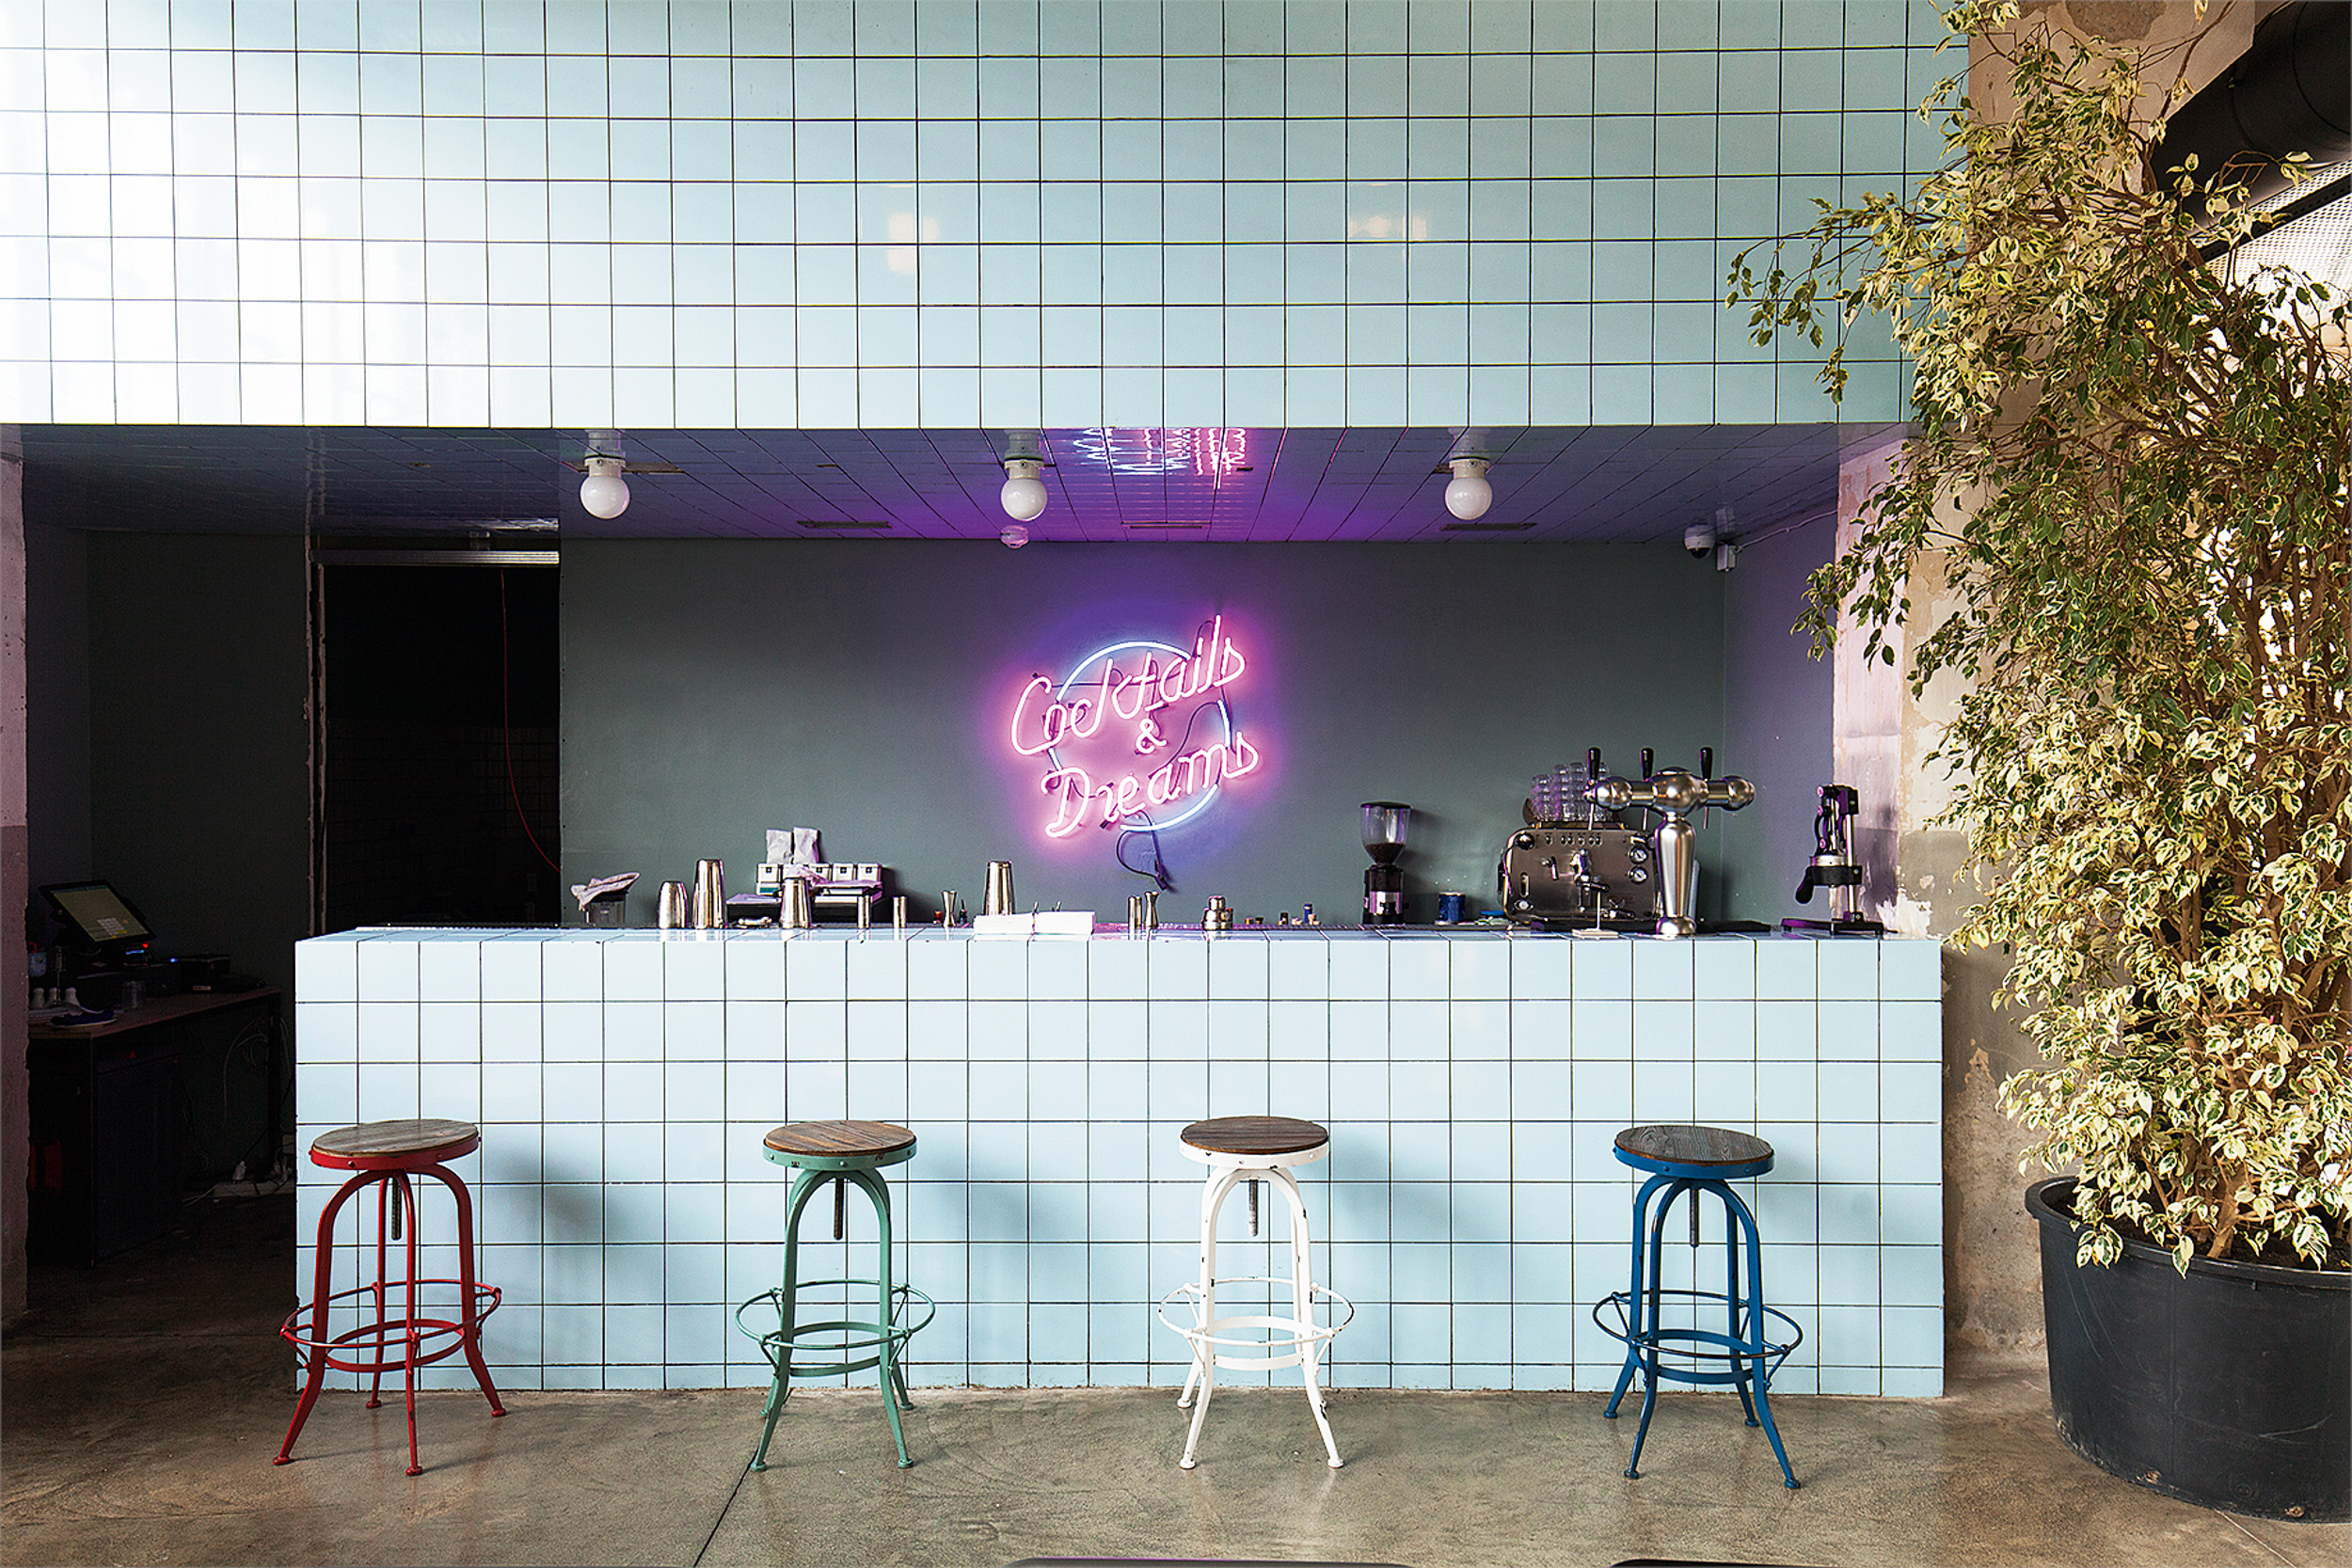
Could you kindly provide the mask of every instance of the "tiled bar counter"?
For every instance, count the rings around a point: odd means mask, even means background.
[[[1153,1303],[1197,1271],[1199,1168],[1178,1153],[1178,1130],[1201,1116],[1273,1112],[1325,1121],[1333,1153],[1305,1175],[1320,1276],[1357,1304],[1330,1359],[1340,1386],[1609,1388],[1622,1354],[1591,1322],[1591,1303],[1626,1283],[1632,1178],[1612,1156],[1613,1134],[1635,1122],[1694,1120],[1758,1132],[1777,1148],[1777,1169],[1744,1188],[1760,1220],[1768,1296],[1806,1330],[1774,1390],[1927,1396],[1942,1390],[1939,947],[1931,941],[1715,937],[1689,942],[1350,931],[1030,940],[818,929],[803,933],[371,929],[309,940],[297,947],[298,1117],[302,1145],[333,1125],[422,1115],[480,1121],[485,1145],[455,1167],[476,1195],[483,1277],[505,1291],[485,1345],[502,1388],[764,1386],[769,1370],[730,1312],[777,1279],[787,1174],[761,1158],[761,1135],[779,1121],[848,1116],[906,1122],[921,1138],[914,1161],[892,1172],[902,1274],[941,1304],[913,1348],[914,1383],[1024,1386],[1181,1384],[1186,1345],[1153,1320]],[[308,1291],[316,1218],[340,1174],[302,1165],[298,1288]],[[426,1199],[427,1273],[454,1273],[447,1212]],[[1224,1271],[1263,1274],[1262,1246]],[[1689,1267],[1677,1219],[1668,1263]]]

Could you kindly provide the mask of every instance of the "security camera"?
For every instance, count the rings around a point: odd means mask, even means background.
[[[1686,528],[1683,538],[1683,544],[1687,553],[1694,559],[1707,559],[1711,555],[1718,541],[1716,529],[1711,520],[1693,520]]]

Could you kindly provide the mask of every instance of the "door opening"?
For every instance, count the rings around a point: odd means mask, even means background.
[[[544,567],[455,565],[437,550],[433,564],[377,564],[392,552],[370,552],[370,564],[321,561],[314,577],[314,906],[322,932],[367,925],[554,925],[562,909],[558,767],[560,710],[559,572]]]

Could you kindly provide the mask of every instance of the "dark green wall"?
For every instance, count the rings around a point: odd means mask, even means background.
[[[1353,920],[1361,906],[1358,801],[1396,798],[1418,808],[1406,861],[1417,894],[1445,885],[1488,899],[1496,856],[1535,770],[1601,745],[1612,767],[1630,770],[1644,744],[1666,762],[1694,763],[1700,744],[1724,747],[1724,581],[1676,546],[1048,545],[863,541],[565,542],[564,574],[564,832],[566,879],[639,870],[631,918],[648,923],[657,881],[688,877],[698,856],[724,858],[730,889],[748,888],[769,827],[818,826],[830,857],[887,863],[924,906],[950,886],[975,901],[987,858],[1013,859],[1021,900],[1120,916],[1139,879],[1118,870],[1104,832],[1050,842],[1035,775],[1003,739],[1008,706],[1023,682],[1122,636],[1188,641],[1196,622],[1222,610],[1240,631],[1251,667],[1231,694],[1237,720],[1267,756],[1261,777],[1239,782],[1211,814],[1167,835],[1165,855],[1179,885],[1168,917],[1195,919],[1207,894],[1225,894],[1245,915],[1316,905],[1327,919]],[[1785,845],[1752,864],[1726,865],[1719,832],[1703,841],[1703,910],[1723,911],[1723,886],[1777,889]]]
[[[291,989],[294,942],[309,932],[309,836],[305,546],[302,538],[91,532],[87,546],[89,721],[89,870],[113,881],[141,906],[167,952],[228,952],[236,968]]]

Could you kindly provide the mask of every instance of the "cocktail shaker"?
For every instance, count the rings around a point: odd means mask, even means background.
[[[778,925],[788,929],[805,929],[813,927],[813,906],[805,877],[788,876],[780,879]]]
[[[1132,933],[1139,933],[1145,929],[1144,922],[1145,899],[1140,894],[1128,898],[1128,913],[1127,929]]]
[[[662,930],[683,928],[691,923],[691,904],[689,888],[682,881],[663,881],[658,889],[658,925]]]
[[[1011,862],[998,860],[989,862],[986,870],[983,913],[993,915],[1013,913],[1015,910]]]
[[[904,895],[893,896],[892,904],[893,925],[895,931],[904,931],[908,927],[909,900]]]
[[[723,863],[713,858],[697,861],[691,906],[691,925],[698,929],[723,928],[726,922],[726,907],[723,879]]]

